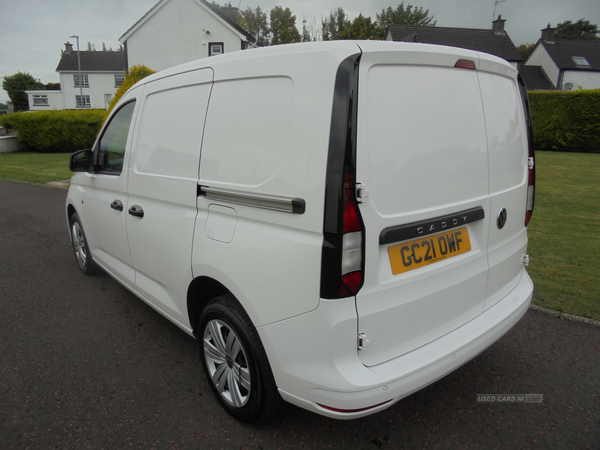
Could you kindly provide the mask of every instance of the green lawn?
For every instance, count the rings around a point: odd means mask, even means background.
[[[534,303],[544,307],[600,320],[600,154],[567,153],[538,151],[536,155],[536,168],[537,174],[535,211],[529,226],[529,247],[530,263],[528,270],[535,284]],[[0,155],[0,178],[41,183],[69,179],[72,175],[68,167],[69,154],[10,153]]]
[[[533,217],[529,225],[529,247],[530,263],[528,270],[535,284],[534,303],[539,306],[600,320],[600,154],[569,153],[538,151],[536,155],[536,202]]]
[[[0,154],[0,178],[31,182],[42,183],[70,179],[73,174],[69,169],[69,160],[70,154],[64,153],[27,153],[17,152]]]

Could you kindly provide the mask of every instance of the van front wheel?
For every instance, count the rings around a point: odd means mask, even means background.
[[[198,330],[203,367],[210,386],[220,403],[227,412],[240,421],[254,423],[267,421],[277,413],[283,402],[277,390],[267,357],[257,332],[251,321],[239,303],[230,295],[224,295],[213,300],[205,308],[200,319]]]
[[[80,219],[77,213],[75,213],[71,216],[70,223],[70,231],[72,244],[75,256],[80,269],[85,275],[92,275],[98,273],[98,268],[94,261],[90,252]]]

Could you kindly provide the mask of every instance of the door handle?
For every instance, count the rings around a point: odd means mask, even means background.
[[[118,211],[123,211],[123,203],[119,200],[114,200],[111,204],[111,208]]]
[[[129,214],[136,217],[142,218],[144,217],[144,213],[143,209],[139,206],[138,205],[134,205],[128,210]]]

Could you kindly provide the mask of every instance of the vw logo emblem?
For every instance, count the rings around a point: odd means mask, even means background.
[[[498,229],[502,229],[506,223],[507,217],[507,212],[505,208],[502,208],[499,212],[497,218],[497,225]]]

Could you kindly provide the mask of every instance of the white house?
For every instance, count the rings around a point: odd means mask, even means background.
[[[153,70],[157,71],[183,63],[206,57],[234,51],[243,50],[253,45],[255,38],[238,25],[235,20],[237,8],[218,9],[204,0],[161,0],[119,39],[124,45],[128,67],[142,64]]]
[[[600,88],[600,42],[568,39],[558,39],[554,37],[554,29],[549,26],[542,31],[542,36],[524,63],[525,66],[535,66],[540,67],[552,84],[555,89],[562,90],[595,89]]]
[[[124,51],[73,51],[72,44],[66,42],[66,47],[56,70],[59,74],[61,90],[34,90],[26,91],[29,101],[30,110],[36,111],[54,109],[60,110],[85,108],[106,109],[109,103],[119,86],[123,83],[126,67]],[[81,78],[79,68],[79,62],[81,66]]]
[[[65,109],[64,106],[63,93],[59,90],[26,90],[25,92],[28,96],[29,110],[33,111],[46,110],[60,110]]]

